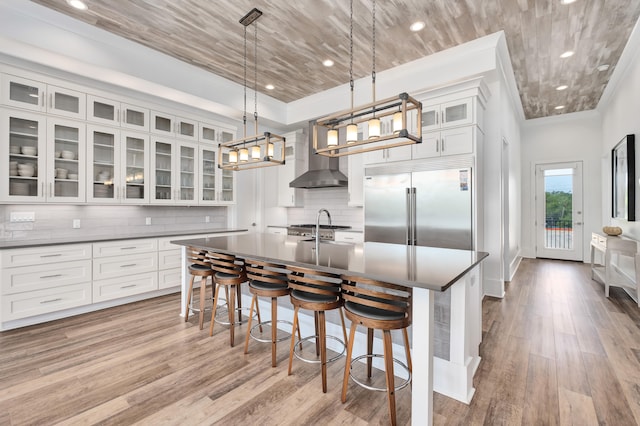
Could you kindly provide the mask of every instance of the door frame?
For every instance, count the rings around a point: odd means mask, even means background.
[[[541,257],[562,260],[570,260],[583,262],[585,257],[583,245],[584,239],[584,165],[582,160],[573,160],[571,161],[560,161],[538,162],[534,163],[533,171],[533,181],[534,217],[533,238],[535,249],[535,258]],[[566,251],[556,251],[561,256],[548,256],[549,252],[540,255],[544,241],[540,241],[540,227],[545,225],[539,219],[540,209],[544,207],[544,201],[539,200],[538,195],[540,190],[544,191],[544,188],[539,187],[541,177],[538,176],[538,168],[546,166],[555,166],[548,169],[557,168],[557,169],[568,168],[573,168],[577,166],[580,170],[580,181],[573,183],[573,189],[578,188],[580,197],[578,206],[575,205],[575,197],[572,201],[572,210],[573,232],[574,236],[573,241],[573,245],[574,249],[570,252]],[[580,237],[578,239],[574,238],[576,234]],[[580,216],[576,222],[576,215]],[[577,232],[575,225],[579,226]]]

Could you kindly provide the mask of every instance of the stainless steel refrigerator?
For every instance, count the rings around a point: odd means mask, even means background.
[[[382,242],[461,249],[474,249],[472,229],[472,190],[471,167],[451,169],[392,174],[366,174],[364,184],[365,241]]]

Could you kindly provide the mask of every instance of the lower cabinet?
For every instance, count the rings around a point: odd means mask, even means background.
[[[93,282],[93,302],[100,302],[134,295],[153,291],[158,289],[158,275],[156,271],[141,274],[127,275],[109,279],[97,280]]]

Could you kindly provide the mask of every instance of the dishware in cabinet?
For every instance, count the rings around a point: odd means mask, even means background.
[[[42,202],[46,200],[46,175],[45,171],[46,165],[45,157],[46,147],[46,117],[34,113],[3,110],[0,116],[2,120],[0,127],[0,145],[2,154],[0,157],[3,164],[0,168],[0,200],[4,202]]]
[[[219,170],[217,166],[217,156],[218,154],[217,147],[211,146],[201,146],[199,148],[199,156],[201,169],[199,174],[200,178],[199,183],[199,197],[198,202],[201,204],[216,204],[220,198],[218,181]]]
[[[144,108],[110,99],[98,97],[93,95],[87,95],[87,120],[97,123],[118,126],[145,132],[149,130],[149,110]]]
[[[86,95],[80,92],[39,81],[32,80],[7,74],[2,74],[2,98],[3,104],[14,107],[63,116],[71,118],[84,119],[86,111]]]
[[[152,141],[152,154],[151,158],[152,182],[153,190],[151,196],[151,202],[157,204],[196,204],[196,188],[197,145],[192,143],[154,137]]]
[[[66,120],[48,118],[47,123],[47,166],[46,171],[47,181],[46,196],[48,201],[65,202],[84,202],[86,198],[86,126],[82,123]]]
[[[88,168],[87,173],[90,183],[87,198],[89,202],[120,203],[128,203],[141,204],[148,203],[149,199],[146,183],[148,179],[149,135],[90,125],[87,129],[88,139]]]

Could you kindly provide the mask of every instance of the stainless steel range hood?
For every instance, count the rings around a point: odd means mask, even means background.
[[[307,171],[297,178],[290,182],[289,186],[295,188],[305,188],[309,189],[314,188],[343,187],[347,187],[347,178],[338,168],[339,158],[331,158],[315,154],[313,148],[313,126],[314,122],[309,122],[309,128],[307,134],[308,138],[307,142],[308,146],[308,162],[309,166]],[[326,128],[319,128],[318,138],[326,138]]]

